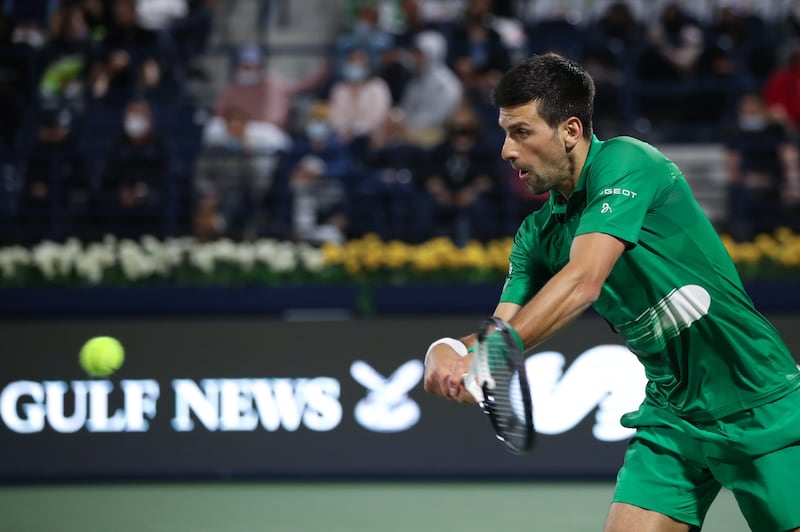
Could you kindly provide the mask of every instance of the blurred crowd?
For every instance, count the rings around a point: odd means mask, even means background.
[[[193,235],[201,239],[274,237],[312,242],[340,241],[370,233],[414,243],[445,235],[459,244],[511,235],[522,218],[547,198],[530,194],[498,155],[503,139],[491,101],[491,88],[506,69],[530,54],[554,49],[582,63],[597,81],[594,131],[602,138],[626,133],[656,143],[710,143],[724,146],[728,213],[720,228],[741,241],[781,226],[800,227],[800,170],[797,151],[800,126],[800,5],[774,0],[769,11],[753,9],[752,2],[710,2],[704,11],[676,2],[607,1],[587,10],[585,2],[474,0],[350,0],[343,3],[341,22],[329,44],[318,51],[321,67],[303,79],[292,79],[272,69],[269,35],[245,45],[228,40],[229,24],[224,20],[237,0],[29,0],[0,3],[0,244],[78,237],[89,241],[110,233],[123,237]],[[210,54],[227,58],[227,78],[209,97],[210,75],[202,59]],[[266,32],[275,1],[260,0],[257,26]],[[210,44],[214,30],[222,35],[220,43]]]

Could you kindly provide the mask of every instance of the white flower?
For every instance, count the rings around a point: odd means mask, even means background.
[[[314,247],[307,243],[300,243],[297,248],[297,252],[300,259],[300,262],[307,271],[316,273],[321,271],[325,266],[323,254],[320,249]]]
[[[189,263],[194,267],[206,274],[213,273],[215,266],[213,254],[209,247],[210,246],[200,244],[190,249],[189,254]]]
[[[13,246],[0,249],[0,273],[3,278],[11,279],[17,272],[17,268],[31,265],[31,252],[20,246]]]
[[[155,260],[144,252],[140,246],[135,242],[131,240],[123,240],[119,246],[119,257],[121,266],[126,276],[129,280],[140,280],[152,276],[157,270],[157,265]]]
[[[58,270],[57,261],[58,263],[60,252],[60,246],[54,242],[50,241],[43,241],[33,248],[32,254],[33,262],[46,279],[51,280],[56,277]]]

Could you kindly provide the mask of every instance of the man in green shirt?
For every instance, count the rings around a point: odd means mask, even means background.
[[[594,82],[580,66],[554,53],[536,56],[509,70],[493,92],[505,138],[502,154],[533,193],[551,192],[550,201],[523,221],[514,240],[508,276],[495,315],[508,321],[528,348],[552,336],[591,306],[622,335],[644,366],[648,380],[646,397],[638,411],[623,415],[622,425],[637,429],[628,446],[605,531],[696,531],[722,485],[732,490],[752,530],[771,531],[800,530],[800,371],[775,329],[754,307],[719,237],[693,196],[680,170],[653,146],[625,136],[600,142],[592,133]],[[425,390],[461,402],[472,400],[460,381],[472,360],[467,351],[476,337],[471,335],[458,340],[447,338],[433,342],[426,355]]]

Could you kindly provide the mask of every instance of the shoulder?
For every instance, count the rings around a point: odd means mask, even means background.
[[[651,175],[661,170],[665,171],[669,174],[674,173],[674,165],[660,150],[648,143],[631,137],[616,137],[605,141],[601,145],[589,168],[590,176],[604,176],[612,178],[616,178],[646,173]]]
[[[667,158],[659,150],[652,145],[636,138],[625,136],[619,136],[604,141],[597,156],[598,160],[605,159],[622,163],[629,161],[634,161],[639,163],[648,162],[659,163],[663,162]]]

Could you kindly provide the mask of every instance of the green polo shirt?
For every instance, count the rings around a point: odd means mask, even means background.
[[[620,137],[601,142],[594,136],[576,188],[567,200],[553,190],[549,202],[524,220],[516,235],[510,257],[510,267],[500,301],[524,305],[567,261],[574,236],[595,232],[607,233],[625,242],[628,247],[611,272],[593,308],[621,334],[644,366],[648,380],[645,402],[692,420],[718,419],[729,414],[774,400],[800,385],[800,374],[792,357],[776,330],[754,307],[723,244],[691,192],[682,172],[657,149],[633,138]]]

